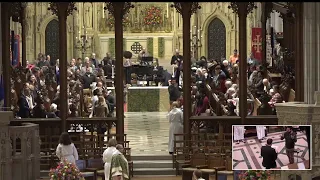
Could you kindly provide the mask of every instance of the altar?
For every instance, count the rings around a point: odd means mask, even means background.
[[[127,106],[128,112],[168,112],[169,108],[169,99],[168,86],[163,86],[159,87],[155,86],[148,86],[144,87],[129,87],[127,97]],[[114,89],[115,88],[111,87],[110,90]]]

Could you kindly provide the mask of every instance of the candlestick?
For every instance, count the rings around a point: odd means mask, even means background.
[[[80,38],[80,33],[81,35],[80,29],[78,34],[79,40]]]
[[[167,3],[167,19],[169,16],[169,3]]]
[[[172,69],[173,67],[172,72],[172,77],[175,77],[175,66],[173,64],[173,66]]]
[[[102,12],[103,16],[103,20],[105,17],[105,13],[104,6]]]
[[[197,26],[194,26],[193,29],[193,33],[197,33]]]
[[[112,65],[112,78],[114,78],[114,65]]]

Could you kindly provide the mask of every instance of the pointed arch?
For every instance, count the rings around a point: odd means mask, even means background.
[[[58,20],[54,19],[52,19],[47,25],[46,29],[45,30],[45,49],[44,53],[47,55],[50,55],[53,61],[54,60],[59,59],[59,45],[60,47],[59,40],[59,24]]]
[[[41,42],[40,48],[40,52],[45,52],[45,42],[46,44],[45,37],[45,33],[47,25],[53,20],[57,20],[58,22],[58,17],[54,15],[50,15],[50,16],[44,18],[44,19],[38,27],[38,32],[40,36],[40,44]]]
[[[226,33],[226,48],[225,46],[226,51],[226,55],[230,54],[231,52],[230,48],[231,46],[231,33],[232,25],[230,21],[225,15],[218,11],[216,11],[216,12],[210,15],[204,22],[203,33],[204,43],[204,47],[208,47],[208,29],[210,24],[214,19],[218,19],[221,20],[225,27]],[[207,58],[208,56],[208,48],[204,48],[205,54]]]

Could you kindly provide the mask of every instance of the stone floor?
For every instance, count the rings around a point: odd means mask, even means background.
[[[125,133],[127,134],[127,138],[130,142],[130,146],[132,151],[132,155],[168,155],[168,145],[169,127],[169,123],[166,117],[167,112],[128,112],[124,114],[126,115],[125,122]]]

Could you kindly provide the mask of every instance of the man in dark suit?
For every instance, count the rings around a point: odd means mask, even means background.
[[[83,78],[83,89],[89,89],[91,84],[95,81],[96,77],[93,73],[90,72],[90,68],[87,68],[87,71],[82,78]]]
[[[176,65],[177,67],[175,69],[175,74],[172,74],[172,77],[173,75],[176,79],[177,84],[179,85],[179,82],[180,72],[182,69],[183,56],[180,55],[178,50],[176,50],[175,55],[172,56],[171,61],[171,65]]]
[[[262,165],[267,169],[274,168],[276,168],[276,165],[277,153],[275,149],[271,147],[272,145],[273,140],[272,139],[268,139],[267,142],[266,146],[263,146],[261,149],[261,155],[263,159]]]

